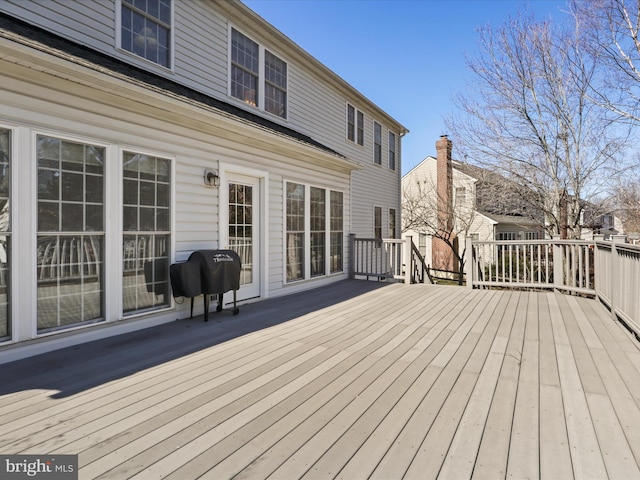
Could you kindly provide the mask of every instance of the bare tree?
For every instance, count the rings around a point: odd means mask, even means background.
[[[591,95],[597,103],[618,115],[618,121],[637,124],[640,118],[640,4],[637,0],[571,0],[570,7],[576,23],[584,34],[585,46],[591,55],[599,58],[600,65],[605,69],[606,74],[602,75],[601,82],[592,88]]]
[[[463,114],[447,119],[447,126],[457,139],[456,145],[461,155],[488,168],[492,168],[512,182],[514,194],[527,199],[533,219],[543,214],[549,234],[568,232],[569,237],[580,236],[580,217],[586,201],[594,205],[624,168],[621,153],[628,133],[621,130],[610,110],[601,108],[589,95],[599,75],[599,58],[584,48],[579,23],[575,29],[562,28],[547,22],[539,22],[527,12],[523,12],[498,29],[487,27],[479,30],[479,55],[467,62],[473,77],[469,92],[458,96],[455,102]],[[566,205],[566,218],[562,216],[562,205]]]
[[[425,175],[413,178],[403,185],[402,200],[402,232],[415,231],[425,234],[445,244],[449,249],[455,265],[459,274],[458,281],[462,285],[462,274],[464,270],[466,251],[466,245],[464,240],[472,231],[473,222],[477,214],[473,204],[473,199],[468,197],[454,196],[452,200],[442,197],[438,190],[434,176]],[[442,217],[446,217],[448,221],[443,224]]]
[[[640,234],[640,179],[636,178],[628,178],[621,182],[613,199],[615,211],[622,221],[626,233]]]

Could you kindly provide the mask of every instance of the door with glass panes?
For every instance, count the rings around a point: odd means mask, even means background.
[[[259,196],[260,182],[258,178],[235,174],[227,174],[224,187],[227,198],[228,220],[226,227],[223,225],[226,235],[226,247],[238,253],[242,262],[242,266],[240,282],[240,289],[237,295],[239,300],[257,297],[260,295],[260,250],[259,246],[260,230],[260,213]],[[230,296],[225,301],[231,300]]]

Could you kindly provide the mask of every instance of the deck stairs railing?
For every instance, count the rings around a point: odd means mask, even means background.
[[[359,278],[402,281],[406,283],[419,283],[432,282],[428,269],[424,259],[410,236],[403,239],[391,239],[357,238],[351,233],[350,240],[350,278]]]

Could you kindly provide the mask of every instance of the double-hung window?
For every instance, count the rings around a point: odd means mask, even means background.
[[[326,232],[327,228],[326,221],[326,192],[323,188],[310,187],[310,208],[311,258],[311,277],[324,275],[326,270],[325,261]]]
[[[37,198],[37,322],[38,332],[44,332],[66,326],[104,320],[104,166],[106,149],[101,146],[75,142],[38,134],[37,141],[37,163],[38,175]]]
[[[375,122],[374,123],[374,163],[378,165],[382,165],[382,127],[379,123]]]
[[[171,0],[121,0],[121,34],[120,41],[122,49],[165,67],[170,68],[171,10]]]
[[[303,279],[305,274],[304,269],[305,259],[304,255],[305,249],[305,185],[288,182],[286,186],[286,274],[287,281]]]
[[[377,242],[382,242],[382,208],[375,206],[374,209],[374,237]]]
[[[343,241],[344,237],[343,206],[343,192],[331,191],[330,194],[330,273],[338,272],[343,270]]]
[[[265,92],[264,109],[268,112],[286,119],[287,79],[287,64],[276,56],[270,52],[265,50]]]
[[[326,189],[292,182],[286,182],[286,244],[285,248],[286,264],[286,278],[287,282],[322,276],[343,270],[343,193]]]
[[[396,169],[396,136],[394,132],[389,131],[388,140],[388,167],[391,171]]]
[[[359,145],[364,145],[364,114],[353,106],[347,103],[347,139]]]
[[[171,188],[171,160],[132,152],[123,152],[123,307],[125,315],[170,306],[169,285],[169,271],[171,240],[170,222]]]
[[[11,336],[10,307],[10,262],[11,240],[10,178],[11,162],[11,130],[5,129],[0,129],[0,236],[0,340]]]
[[[396,209],[389,209],[389,238],[396,238]]]
[[[287,118],[287,63],[251,39],[232,27],[231,31],[230,82],[230,95],[250,105],[283,118]]]

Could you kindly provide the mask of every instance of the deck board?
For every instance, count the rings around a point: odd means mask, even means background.
[[[242,305],[240,315],[212,314],[207,325],[197,317],[4,365],[0,390],[0,449],[4,453],[79,454],[80,478],[194,479],[393,478],[640,478],[640,350],[638,342],[596,300],[553,293],[392,284],[350,280],[309,292]]]

